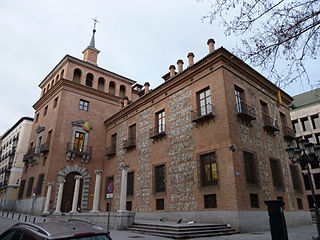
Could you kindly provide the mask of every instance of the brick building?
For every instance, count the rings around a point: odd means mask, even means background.
[[[311,91],[294,96],[291,106],[290,114],[292,122],[297,138],[304,138],[311,142],[316,144],[320,144],[320,89],[316,89]],[[320,168],[318,163],[313,163],[311,166],[311,178],[315,187],[316,198],[319,206],[320,202]],[[308,202],[308,205],[310,209],[314,208],[309,180],[306,173],[306,170],[302,170],[305,174],[303,175]]]
[[[188,66],[183,70],[183,61],[179,59],[177,73],[174,66],[170,65],[170,72],[164,75],[164,83],[150,91],[148,82],[143,87],[134,81],[97,66],[98,51],[95,47],[94,32],[90,44],[84,51],[84,61],[66,55],[38,86],[42,89],[40,99],[34,104],[35,116],[28,152],[24,157],[25,165],[16,205],[17,211],[58,215],[62,212],[76,214],[79,209],[83,212],[105,212],[107,207],[106,186],[113,181],[116,188],[111,205],[112,211],[127,209],[136,213],[136,218],[155,219],[162,217],[173,220],[182,219],[203,222],[217,222],[230,223],[233,227],[246,231],[266,229],[269,223],[263,199],[282,199],[286,204],[287,224],[293,225],[310,221],[310,215],[306,208],[307,202],[301,184],[300,170],[290,165],[285,150],[287,143],[293,139],[288,106],[293,99],[282,91],[283,104],[278,109],[275,104],[277,87],[224,48],[214,49],[214,40],[208,40],[209,54],[195,63],[193,53],[188,53]],[[86,122],[90,124],[90,131],[82,129]]]
[[[39,99],[33,106],[35,110],[35,119],[32,128],[28,152],[24,157],[25,166],[16,204],[16,210],[22,212],[43,213],[55,212],[56,214],[72,211],[73,195],[75,182],[79,181],[80,187],[79,199],[74,209],[84,211],[92,210],[95,176],[104,168],[105,148],[104,120],[118,111],[120,100],[126,104],[138,98],[137,91],[132,88],[135,81],[104,69],[97,65],[97,59],[99,52],[95,47],[95,29],[89,45],[83,52],[83,60],[67,55],[58,63],[39,85],[41,89],[41,95]],[[86,132],[82,127],[87,121],[91,127]]]
[[[23,160],[24,155],[27,151],[33,120],[33,118],[27,117],[22,117],[7,131],[2,135],[2,145],[0,149],[0,206],[5,209],[10,209],[14,208],[19,185],[24,165]]]
[[[105,121],[106,133],[107,158],[104,170],[106,185],[113,180],[116,187],[112,206],[114,210],[121,209],[120,192],[122,164],[130,165],[127,171],[127,191],[126,208],[136,213],[135,217],[141,219],[157,219],[163,217],[176,222],[178,219],[226,223],[243,231],[254,231],[268,228],[268,219],[264,200],[279,199],[284,200],[288,226],[311,221],[307,208],[307,203],[301,183],[302,179],[299,167],[290,164],[285,151],[285,146],[294,139],[288,106],[293,99],[281,90],[283,103],[278,109],[276,105],[277,87],[238,58],[223,48],[214,49],[214,40],[208,40],[209,54],[194,64],[194,53],[188,53],[188,66],[183,70],[183,60],[178,60],[178,72],[172,64],[169,73],[163,76],[165,82],[150,92],[147,84],[143,96],[109,118]],[[104,212],[105,204],[99,205]]]

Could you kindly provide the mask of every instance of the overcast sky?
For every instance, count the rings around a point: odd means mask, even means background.
[[[235,36],[225,37],[222,28],[218,25],[211,25],[207,22],[203,22],[201,18],[209,9],[209,3],[199,3],[195,0],[163,0],[159,1],[145,0],[108,1],[61,0],[0,0],[0,79],[1,83],[0,104],[0,136],[23,116],[34,117],[34,110],[31,106],[39,99],[41,89],[37,86],[59,61],[67,54],[82,59],[82,52],[90,41],[93,25],[92,18],[97,17],[100,22],[97,26],[96,39],[96,48],[101,51],[98,58],[98,65],[104,68],[135,80],[142,84],[147,81],[151,84],[151,88],[154,88],[163,82],[162,76],[169,71],[168,66],[175,63],[181,58],[187,64],[187,52],[194,52],[196,61],[208,54],[207,39],[214,38],[216,42],[216,48],[223,46],[231,51],[240,41]],[[284,90],[293,96],[311,89],[307,84],[297,83]],[[311,79],[316,82],[316,66],[310,64]]]

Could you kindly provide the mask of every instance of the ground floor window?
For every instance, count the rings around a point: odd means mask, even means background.
[[[204,195],[204,208],[217,208],[217,205],[216,194],[212,194],[208,195]]]
[[[156,210],[164,210],[164,199],[156,199]]]
[[[250,194],[250,198],[251,208],[259,208],[259,199],[258,194]]]

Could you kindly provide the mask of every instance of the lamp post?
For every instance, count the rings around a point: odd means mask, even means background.
[[[300,164],[301,168],[307,170],[307,173],[311,189],[312,197],[314,205],[314,209],[316,218],[316,223],[318,236],[317,237],[313,237],[314,240],[320,240],[320,216],[315,194],[314,185],[312,181],[311,176],[309,164],[315,161],[319,163],[320,153],[320,145],[315,145],[311,143],[304,139],[301,139],[297,141],[297,143],[298,147],[294,148],[290,146],[285,150],[288,154],[290,160],[295,164]]]

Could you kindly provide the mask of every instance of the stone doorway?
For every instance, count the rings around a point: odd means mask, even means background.
[[[75,176],[80,174],[76,172],[74,172],[69,174],[68,174],[65,179],[65,185],[64,185],[62,201],[61,208],[61,212],[70,212],[72,208],[73,198],[75,185],[76,179],[75,181]],[[81,209],[81,205],[82,187],[82,178],[80,181],[79,197],[78,200],[77,209]]]

